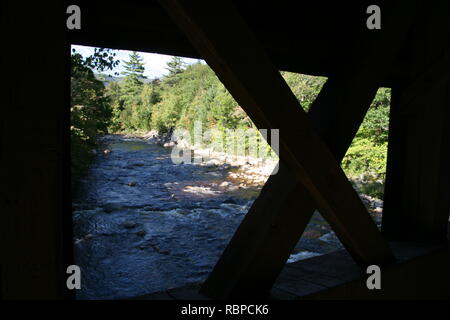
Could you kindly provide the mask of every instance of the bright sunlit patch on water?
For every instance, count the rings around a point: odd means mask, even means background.
[[[291,254],[287,262],[287,263],[291,263],[302,260],[310,258],[315,256],[322,255],[319,253],[306,251],[302,251],[302,252]]]
[[[220,193],[219,191],[215,191],[208,187],[192,186],[186,186],[183,190],[184,192],[188,192],[198,194],[203,194],[212,195]]]

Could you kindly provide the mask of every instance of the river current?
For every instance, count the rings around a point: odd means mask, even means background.
[[[204,281],[258,194],[262,185],[256,185],[230,178],[230,173],[239,169],[224,165],[207,166],[195,164],[174,164],[170,159],[171,150],[141,139],[116,135],[103,137],[107,153],[100,152],[86,176],[79,182],[79,189],[72,202],[73,213],[75,262],[81,267],[81,289],[77,293],[77,299],[111,299],[130,298],[192,283]],[[330,228],[316,211],[301,240],[290,257],[289,262],[333,251],[342,247]]]

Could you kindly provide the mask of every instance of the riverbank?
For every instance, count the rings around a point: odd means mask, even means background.
[[[180,143],[174,140],[170,133],[162,135],[155,131],[150,132],[132,133],[113,135],[108,135],[103,137],[103,143],[113,141],[117,139],[135,139],[150,144],[154,144],[169,150],[176,146],[193,150],[197,157],[202,157],[204,161],[194,164],[205,168],[208,174],[215,177],[223,177],[225,181],[215,183],[214,182],[207,186],[188,186],[187,192],[194,194],[210,194],[223,192],[237,195],[242,198],[245,193],[245,198],[253,200],[259,195],[259,191],[263,186],[269,177],[271,173],[276,172],[278,161],[273,159],[260,159],[249,157],[232,156],[222,153],[185,144],[185,140]],[[355,180],[351,181],[363,203],[377,226],[381,229],[381,225],[383,206],[383,201],[380,199],[361,192],[361,190],[366,190],[371,187],[370,182],[367,182],[364,177],[359,177]],[[317,211],[313,217],[311,225],[319,227],[327,226],[324,230],[331,231],[326,240],[337,247],[341,246],[339,241],[321,215]],[[317,233],[313,233],[313,238],[317,238]],[[380,182],[377,182],[377,188],[380,188]]]
[[[153,143],[166,148],[172,148],[176,146],[194,151],[197,157],[203,157],[207,161],[202,161],[199,165],[211,167],[226,168],[230,167],[234,168],[229,175],[230,179],[239,180],[242,185],[250,185],[262,187],[272,173],[276,172],[278,164],[278,159],[270,158],[265,159],[246,156],[234,156],[221,152],[216,152],[211,149],[200,148],[194,145],[187,144],[186,141],[177,141],[171,133],[160,134],[155,130],[147,132],[125,133],[121,136],[128,138],[141,139],[149,143]],[[360,196],[367,208],[371,212],[378,213],[382,213],[383,202],[380,198],[382,195],[385,183],[369,174],[354,177],[350,177],[350,181]]]
[[[194,161],[199,165],[212,168],[216,167],[220,169],[225,169],[232,168],[228,178],[235,180],[240,180],[241,183],[256,186],[262,186],[271,174],[277,172],[278,166],[278,157],[257,158],[247,155],[246,156],[232,155],[222,152],[215,151],[210,148],[202,148],[198,146],[189,144],[186,140],[178,140],[170,133],[160,134],[156,131],[149,132],[132,133],[122,134],[124,138],[138,139],[161,146],[165,148],[171,148],[176,147],[192,151]]]

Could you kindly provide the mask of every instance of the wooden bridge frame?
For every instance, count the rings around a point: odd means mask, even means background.
[[[357,265],[361,267],[376,264],[388,269],[397,267],[395,255],[388,240],[414,241],[447,244],[450,186],[450,169],[448,163],[450,148],[449,118],[450,94],[450,27],[448,19],[449,5],[442,1],[431,7],[423,1],[409,1],[407,7],[401,4],[383,19],[383,28],[363,56],[356,56],[344,72],[331,75],[308,113],[305,113],[265,50],[230,1],[160,0],[161,5],[186,36],[195,50],[204,58],[236,100],[259,128],[280,129],[280,169],[277,175],[271,176],[210,275],[199,291],[204,295],[213,298],[252,297],[261,292],[270,291],[316,208],[329,223]],[[1,296],[9,298],[56,298],[72,296],[64,288],[65,268],[71,261],[71,239],[70,216],[60,213],[70,212],[68,190],[63,181],[69,179],[67,171],[63,171],[63,162],[68,161],[67,130],[69,119],[61,106],[68,105],[69,54],[65,29],[54,27],[64,23],[63,6],[51,1],[40,3],[34,10],[12,16],[10,12],[22,12],[20,5],[6,0],[2,12],[2,30],[4,38],[18,50],[3,54],[2,67],[11,78],[4,90],[5,104],[11,106],[5,112],[5,119],[22,119],[2,122],[3,144],[8,153],[2,153],[2,164],[25,168],[17,177],[11,172],[3,172],[3,177],[9,184],[3,198],[2,228]],[[410,64],[404,81],[392,84],[392,92],[386,185],[382,232],[378,230],[339,165],[354,137],[378,89],[387,75],[395,66],[396,59],[406,42],[410,47]],[[41,62],[36,71],[46,75],[45,80],[32,87],[21,79],[21,71],[35,69],[34,61],[27,57],[29,47],[46,49],[32,53]],[[21,156],[20,145],[25,145],[36,157],[31,164]],[[18,130],[24,134],[12,141],[10,133]],[[21,66],[9,63],[13,58],[24,62]],[[22,110],[27,110],[29,116],[23,120]],[[30,108],[37,100],[40,108]],[[28,248],[23,255],[17,248]],[[450,259],[448,251],[441,259]]]

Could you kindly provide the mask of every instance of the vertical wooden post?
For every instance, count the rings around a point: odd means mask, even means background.
[[[448,42],[450,29],[447,13],[450,5],[440,2],[429,11],[421,10],[425,22],[418,25],[414,36],[416,54],[412,62],[412,82],[393,88],[392,93],[387,170],[382,230],[389,238],[397,240],[443,241],[447,238],[447,229],[450,207],[449,170],[450,172],[449,110],[448,92],[449,86],[448,77],[450,73],[449,50]]]
[[[65,287],[64,242],[71,241],[70,236],[64,233],[64,220],[71,219],[70,212],[63,209],[64,190],[63,177],[63,131],[68,132],[67,120],[68,110],[69,75],[67,71],[70,48],[65,42],[65,9],[62,1],[44,1],[27,3],[26,8],[22,2],[7,0],[1,2],[1,30],[3,43],[9,45],[1,53],[1,65],[5,81],[1,87],[2,107],[1,129],[2,145],[1,159],[2,167],[1,179],[3,186],[1,197],[1,221],[0,225],[1,249],[1,297],[7,299],[56,299],[65,297]]]
[[[447,229],[450,206],[448,200],[450,196],[449,182],[449,162],[450,150],[448,121],[450,120],[448,94],[446,95],[449,85],[425,94],[427,102],[415,110],[411,110],[411,114],[403,114],[400,103],[401,99],[402,88],[393,88],[390,123],[388,157],[382,230],[389,238],[397,240],[437,241],[444,241],[447,236]]]

